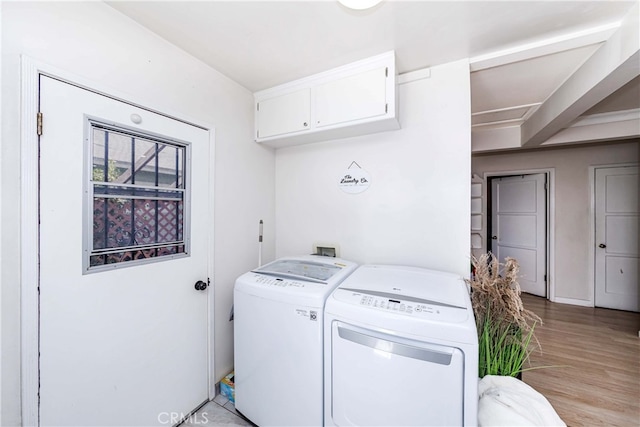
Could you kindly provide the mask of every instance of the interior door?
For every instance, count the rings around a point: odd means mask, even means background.
[[[520,277],[519,281],[522,291],[540,296],[546,297],[546,174],[535,174],[496,178],[492,180],[491,196],[492,204],[491,225],[491,251],[502,262],[508,257],[517,259],[520,267]]]
[[[628,167],[595,168],[595,246],[595,290],[595,306],[640,312],[640,295],[638,282],[640,265],[639,236],[640,209],[639,202],[639,181],[638,166]]]
[[[208,300],[206,288],[208,259],[209,139],[209,131],[46,77],[41,77],[40,101],[44,127],[40,142],[40,421],[41,425],[121,425],[143,426],[173,423],[208,399]],[[193,285],[200,280],[200,292]]]

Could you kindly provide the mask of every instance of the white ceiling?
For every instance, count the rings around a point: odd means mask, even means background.
[[[474,127],[479,128],[519,125],[528,119],[617,29],[624,18],[638,1],[402,1],[386,0],[368,11],[351,11],[334,1],[109,1],[111,6],[252,91],[257,91],[395,49],[398,72],[403,73],[471,57],[472,112]],[[637,78],[601,107],[594,107],[591,111],[599,113],[620,109],[640,109],[640,86]]]

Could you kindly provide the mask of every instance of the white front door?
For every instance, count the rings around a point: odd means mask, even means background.
[[[492,180],[491,198],[492,202],[492,215],[491,250],[502,263],[508,257],[514,258],[519,262],[520,270],[520,277],[519,281],[522,291],[540,296],[546,297],[546,174],[536,174],[497,178]]]
[[[640,295],[638,282],[640,265],[639,236],[640,207],[639,202],[639,181],[638,166],[632,167],[595,168],[595,282],[595,306],[640,312]]]
[[[40,85],[40,110],[43,114],[44,133],[40,138],[40,360],[40,425],[130,426],[170,425],[208,399],[208,291],[193,289],[197,280],[207,282],[210,172],[209,159],[209,131],[43,76]]]

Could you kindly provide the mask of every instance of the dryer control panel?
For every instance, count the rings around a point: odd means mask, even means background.
[[[449,322],[460,322],[466,320],[468,316],[466,307],[462,307],[451,304],[406,296],[373,291],[369,290],[365,291],[355,289],[343,288],[339,288],[334,292],[333,297],[340,301],[347,303],[361,306],[366,308],[390,312],[396,314]]]

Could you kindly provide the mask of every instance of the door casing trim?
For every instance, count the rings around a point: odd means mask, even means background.
[[[546,260],[548,268],[547,273],[547,299],[553,302],[557,302],[555,283],[555,187],[555,168],[548,168],[544,169],[523,169],[506,171],[484,172],[483,179],[485,184],[483,187],[485,193],[483,202],[487,204],[488,178],[505,176],[518,175],[536,174],[545,173],[548,179],[547,202],[547,216],[546,233],[547,237]],[[489,219],[486,214],[484,220],[484,229],[487,230],[487,223]]]
[[[148,107],[155,104],[134,97],[72,73],[41,62],[25,55],[21,55],[20,62],[21,66],[20,147],[21,162],[20,169],[21,185],[20,189],[21,203],[20,243],[21,275],[20,285],[21,301],[20,311],[21,343],[21,414],[23,426],[39,426],[39,241],[39,138],[36,131],[36,119],[39,108],[40,76],[44,75],[81,88],[209,131],[209,182],[211,187],[208,203],[208,218],[214,218],[213,169],[215,162],[215,128],[212,124],[193,119],[164,107]],[[214,250],[214,225],[212,220],[208,231],[208,249],[209,253],[207,271],[212,284],[208,292],[208,396],[211,401],[216,395],[215,381],[214,338]]]

